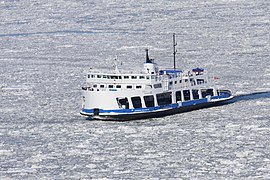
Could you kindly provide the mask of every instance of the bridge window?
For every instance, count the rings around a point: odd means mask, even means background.
[[[176,91],[176,103],[178,101],[182,101],[181,92],[182,91]]]
[[[131,76],[131,79],[137,79],[137,76]]]
[[[141,85],[137,85],[136,88],[137,89],[141,89],[143,87]]]
[[[109,85],[108,88],[113,88],[113,85]]]
[[[146,107],[154,107],[154,96],[152,95],[148,95],[150,96],[144,96],[144,99]]]
[[[101,75],[97,75],[97,78],[101,78]]]
[[[189,101],[190,99],[190,90],[185,90],[183,91],[184,99],[185,101]]]
[[[137,97],[132,97],[131,100],[134,108],[142,108],[141,99],[138,95]]]
[[[166,92],[168,93],[161,93],[156,95],[157,99],[158,105],[167,105],[172,103],[171,92]]]
[[[116,88],[121,88],[121,85],[116,85]]]
[[[132,89],[132,85],[127,85],[127,89]]]
[[[129,79],[129,76],[124,76],[124,79]]]
[[[104,88],[105,86],[104,85],[100,85],[100,88]]]

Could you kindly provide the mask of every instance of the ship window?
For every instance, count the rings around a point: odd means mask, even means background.
[[[214,94],[213,93],[213,89],[203,89],[201,90],[202,94],[202,97],[205,98],[205,97],[210,95],[213,96]]]
[[[91,75],[91,78],[95,78],[95,75]]]
[[[142,106],[141,102],[141,98],[138,96],[136,97],[132,97],[131,100],[134,108],[141,108]]]
[[[131,76],[132,79],[137,79],[137,76]]]
[[[110,76],[110,79],[118,79],[118,76]]]
[[[197,84],[203,84],[204,83],[204,79],[197,79]]]
[[[139,79],[145,79],[145,76],[139,76]]]
[[[178,101],[182,101],[181,92],[182,91],[176,91],[176,103]]]
[[[100,85],[100,88],[104,88],[105,86],[104,85]]]
[[[108,77],[105,75],[103,75],[103,78],[106,79]]]
[[[185,82],[188,82],[188,79],[185,79]]]
[[[90,75],[88,73],[88,78],[90,78]]]
[[[193,99],[199,99],[199,94],[198,90],[194,90],[193,88],[192,92],[193,96]]]
[[[113,85],[109,85],[108,88],[113,88]]]
[[[172,85],[173,83],[174,82],[169,82],[169,85]]]
[[[151,79],[155,79],[155,76],[153,75],[152,74]]]
[[[136,88],[137,89],[141,89],[143,87],[141,85],[137,85]]]
[[[127,89],[132,89],[132,85],[127,85]]]
[[[129,79],[129,76],[124,76],[124,79]]]
[[[154,88],[161,88],[162,86],[160,83],[158,84],[154,84]]]
[[[185,102],[186,101],[190,100],[190,91],[189,90],[184,90],[183,92]]]
[[[146,89],[152,89],[152,85],[146,85]]]
[[[152,95],[148,95],[150,96],[144,96],[144,99],[146,107],[154,107],[154,96]]]
[[[179,80],[179,83],[182,83],[182,80]]]
[[[92,86],[95,88],[98,86],[95,84]]]
[[[150,77],[148,76],[146,76],[146,79],[150,79]]]
[[[190,79],[191,85],[192,86],[196,85],[196,81],[194,79]]]
[[[177,84],[177,81],[175,81],[175,84]]]
[[[127,98],[116,98],[119,108],[125,109],[129,109],[129,103]]]
[[[101,78],[101,75],[97,75],[97,78]]]
[[[202,97],[203,98],[204,98],[208,95],[206,93],[206,89],[201,89]]]
[[[171,94],[171,92],[166,92],[168,93],[164,93],[158,94],[156,95],[157,99],[158,105],[167,105],[172,103]]]
[[[116,88],[121,88],[121,85],[116,85]]]
[[[212,96],[214,96],[213,89],[207,89],[207,94],[208,94]]]

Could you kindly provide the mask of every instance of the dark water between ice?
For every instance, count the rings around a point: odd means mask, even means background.
[[[236,0],[232,1],[214,0],[201,1],[197,0],[171,1],[97,1],[43,0],[39,1],[4,0],[0,2],[0,148],[0,179],[149,179],[270,179],[270,173],[270,65],[270,2],[262,0],[250,1]],[[215,107],[162,118],[125,122],[111,122],[89,121],[79,115],[81,99],[80,92],[85,73],[90,67],[100,69],[112,68],[113,59],[117,56],[123,64],[120,68],[131,70],[140,70],[144,57],[144,49],[148,47],[152,58],[163,68],[172,66],[172,33],[176,33],[178,44],[177,65],[183,69],[198,67],[206,68],[212,76],[220,77],[218,83],[233,91],[236,96],[234,102],[225,106]]]

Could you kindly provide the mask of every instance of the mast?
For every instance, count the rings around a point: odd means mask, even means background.
[[[174,68],[175,71],[176,67],[176,55],[177,49],[176,51],[177,42],[175,40],[175,33],[173,33],[173,54]]]

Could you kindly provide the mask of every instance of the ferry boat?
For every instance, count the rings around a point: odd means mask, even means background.
[[[87,72],[86,83],[82,88],[82,109],[80,113],[93,119],[102,120],[109,120],[120,121],[161,117],[189,111],[224,104],[233,97],[232,93],[228,90],[224,90],[218,89],[216,85],[211,80],[207,75],[207,71],[201,68],[195,68],[188,71],[182,71],[175,68],[175,56],[176,52],[175,48],[176,44],[174,34],[173,39],[174,68],[160,70],[154,60],[149,58],[148,49],[146,49],[146,60],[143,65],[143,72],[135,74],[133,73],[121,73],[117,67],[117,65],[114,73],[104,73],[92,71]]]

